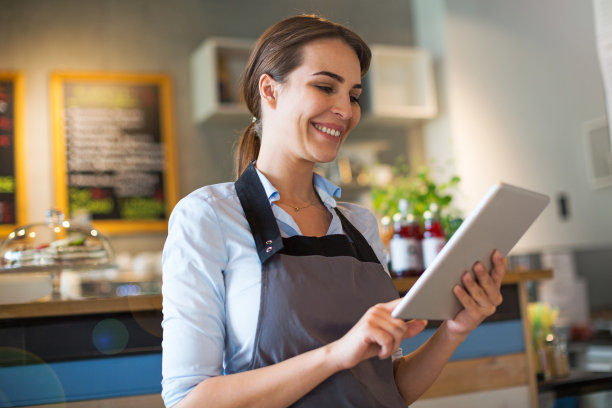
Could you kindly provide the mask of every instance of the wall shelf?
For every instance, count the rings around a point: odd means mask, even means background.
[[[192,118],[197,123],[203,123],[216,118],[241,119],[248,117],[248,111],[241,99],[239,92],[240,78],[248,60],[254,41],[246,39],[240,39],[216,37],[211,37],[203,42],[194,52],[191,58],[192,102]]]
[[[433,70],[433,62],[431,56],[426,50],[412,47],[381,45],[371,45],[372,59],[369,72],[366,77],[366,91],[368,95],[364,109],[364,119],[369,122],[376,123],[412,123],[433,118],[437,113],[437,102]]]

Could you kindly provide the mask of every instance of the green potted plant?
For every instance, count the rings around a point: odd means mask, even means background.
[[[433,203],[437,208],[447,239],[453,234],[462,222],[461,216],[451,205],[453,198],[452,194],[460,182],[460,178],[456,175],[452,176],[447,181],[439,183],[433,180],[428,167],[423,167],[415,173],[410,172],[407,163],[400,158],[394,168],[391,181],[382,185],[374,185],[371,190],[372,205],[374,210],[382,219],[386,217],[390,220],[398,211],[398,203],[401,198],[407,199],[410,204],[412,212],[417,218],[422,220],[424,212],[430,210]]]

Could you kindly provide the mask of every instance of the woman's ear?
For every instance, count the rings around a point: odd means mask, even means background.
[[[265,103],[270,107],[273,108],[276,106],[276,98],[278,90],[278,83],[268,74],[262,74],[259,80],[259,90],[260,96],[263,100],[262,104]]]

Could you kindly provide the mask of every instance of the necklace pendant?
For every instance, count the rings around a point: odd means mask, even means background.
[[[293,207],[293,208],[295,212],[298,212],[302,209],[299,207]]]

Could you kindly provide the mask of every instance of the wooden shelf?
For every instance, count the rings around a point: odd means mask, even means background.
[[[527,270],[523,271],[513,271],[506,274],[503,280],[503,284],[513,284],[525,281],[530,281],[546,279],[550,279],[552,276],[552,270]],[[394,278],[393,280],[397,290],[401,293],[407,292],[414,284],[418,278],[416,277],[407,277],[405,278]]]

